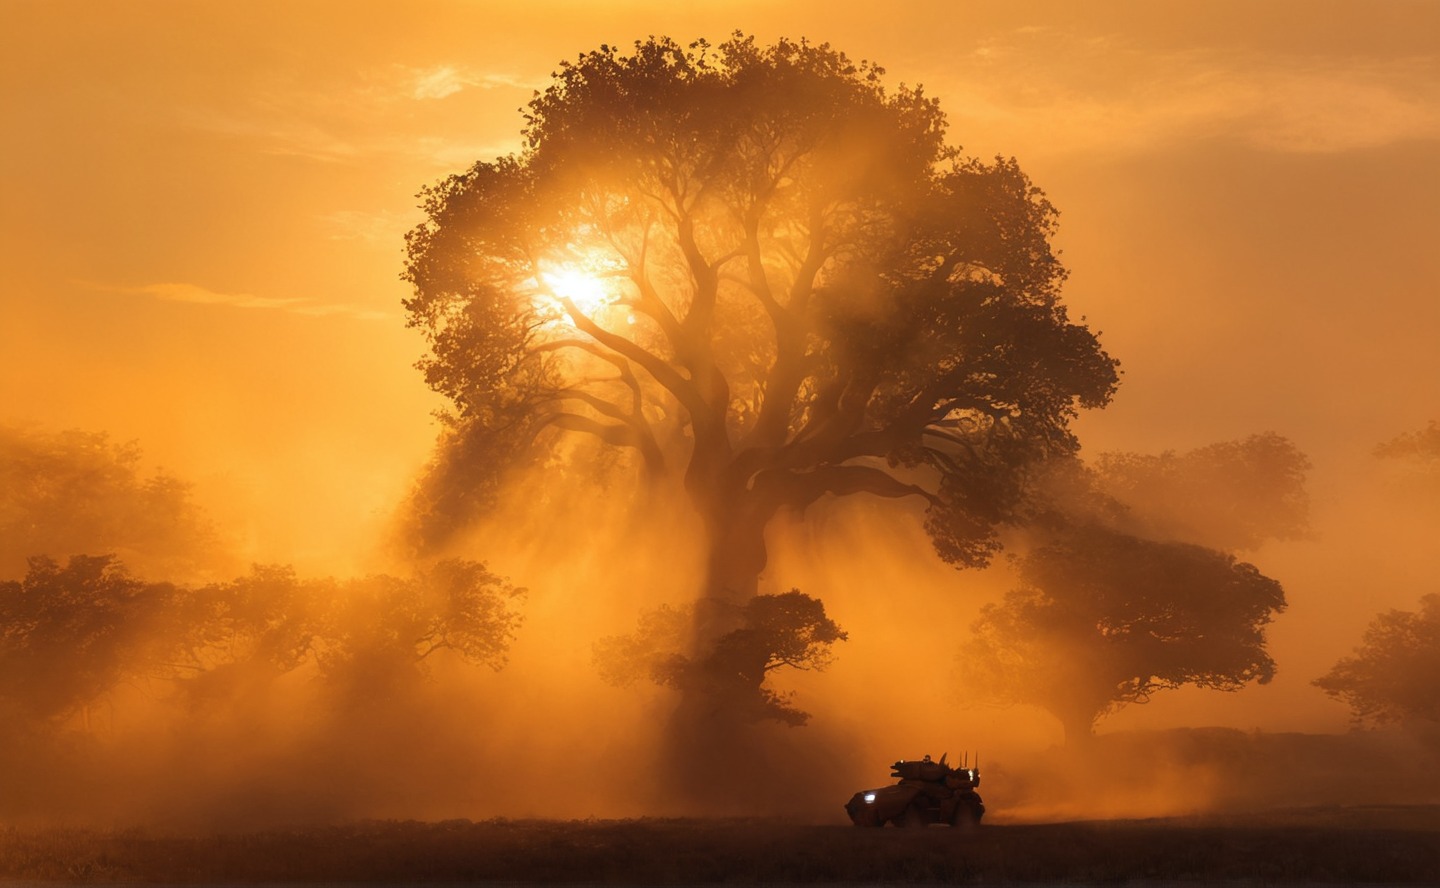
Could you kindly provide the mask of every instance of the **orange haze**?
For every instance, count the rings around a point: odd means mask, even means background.
[[[720,39],[733,30],[829,42],[940,98],[955,142],[978,156],[1013,155],[1060,210],[1069,306],[1096,329],[1125,372],[1115,403],[1077,424],[1086,452],[1183,450],[1268,430],[1288,437],[1311,458],[1312,537],[1242,554],[1285,585],[1291,606],[1269,630],[1277,680],[1233,694],[1180,690],[1102,721],[1101,732],[1208,725],[1271,732],[1343,732],[1348,714],[1309,683],[1350,649],[1377,610],[1409,607],[1440,583],[1437,506],[1398,494],[1371,453],[1375,445],[1440,416],[1440,6],[1428,2],[1038,2],[762,3],[757,0],[464,2],[56,2],[8,3],[0,39],[4,120],[0,163],[0,423],[47,432],[78,427],[141,443],[147,465],[184,478],[244,561],[294,563],[304,576],[395,570],[382,543],[398,504],[431,451],[440,401],[412,367],[424,345],[403,323],[402,234],[420,220],[414,193],[445,174],[519,148],[519,112],[561,58],[652,34]],[[629,629],[659,578],[684,574],[688,556],[645,538],[559,539],[552,524],[482,530],[472,553],[532,592],[509,666],[502,673],[438,671],[425,712],[452,714],[413,765],[367,786],[316,778],[304,743],[335,744],[358,762],[386,760],[416,738],[276,712],[255,716],[248,750],[141,737],[128,766],[138,775],[179,767],[227,793],[233,817],[634,815],[665,808],[662,794],[623,794],[642,780],[666,701],[658,691],[626,692],[602,685],[590,669],[590,642]],[[864,503],[778,528],[762,592],[798,586],[821,597],[850,636],[830,671],[784,679],[814,717],[804,754],[822,756],[838,796],[793,807],[831,819],[853,784],[881,783],[892,758],[978,752],[1000,772],[1060,742],[1059,726],[1039,711],[967,709],[952,683],[952,653],[979,607],[1005,592],[1006,568],[960,575],[938,563],[904,503]],[[307,807],[273,811],[264,790],[233,774],[324,784]],[[577,504],[563,531],[584,537],[608,503]],[[185,817],[184,799],[155,794],[154,811]]]

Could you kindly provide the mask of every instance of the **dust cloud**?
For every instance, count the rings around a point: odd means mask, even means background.
[[[1436,504],[1402,467],[1374,462],[1352,489],[1318,478],[1319,502],[1306,538],[1269,544],[1246,556],[1285,580],[1292,609],[1275,622],[1272,645],[1282,679],[1233,694],[1183,689],[1111,713],[1088,742],[1065,744],[1058,722],[1034,707],[989,708],[957,677],[956,656],[981,608],[1000,599],[1018,578],[1004,557],[987,570],[956,571],[934,558],[918,504],[853,498],[828,501],[772,524],[761,594],[797,587],[820,598],[848,636],[825,671],[776,671],[773,686],[812,716],[805,727],[756,724],[746,749],[766,752],[741,764],[765,810],[698,805],[674,791],[660,765],[676,694],[643,682],[624,689],[601,682],[592,655],[598,639],[632,631],[639,614],[662,605],[682,606],[697,594],[702,551],[697,520],[687,505],[622,485],[624,471],[513,479],[492,518],[457,535],[449,546],[525,588],[521,624],[498,672],[442,653],[388,694],[368,685],[347,690],[322,678],[313,663],[282,674],[232,680],[199,702],[178,695],[175,682],[156,675],[128,675],[64,720],[30,730],[7,729],[2,818],[11,823],[153,824],[180,830],[225,830],[367,818],[622,817],[669,814],[776,814],[820,822],[844,822],[840,805],[855,789],[885,784],[889,761],[929,754],[979,764],[992,820],[1013,821],[1150,816],[1289,806],[1433,801],[1436,747],[1404,731],[1348,731],[1343,710],[1308,683],[1358,641],[1359,630],[1385,599],[1350,605],[1347,621],[1326,617],[1350,600],[1351,573],[1320,577],[1339,537],[1357,552],[1384,545],[1385,565],[1370,564],[1373,579],[1426,575],[1435,555],[1419,544]],[[414,570],[394,535],[376,541],[370,559],[397,576]],[[1287,623],[1304,620],[1304,639]]]
[[[55,74],[54,91],[16,79],[15,215],[6,230],[28,259],[7,267],[0,423],[28,423],[0,437],[0,670],[0,823],[161,826],[202,832],[371,818],[608,817],[684,814],[775,814],[835,824],[854,790],[886,784],[892,760],[944,754],[980,765],[989,819],[1003,821],[1146,816],[1304,805],[1434,803],[1440,796],[1436,738],[1410,725],[1361,726],[1311,682],[1355,648],[1373,617],[1440,590],[1440,475],[1431,464],[1377,455],[1376,448],[1437,418],[1434,83],[1433,29],[1354,5],[1327,19],[1293,5],[1245,29],[1200,3],[1136,16],[1128,5],[1088,21],[937,4],[914,23],[878,30],[856,10],[806,5],[765,19],[768,31],[803,33],[827,19],[836,40],[942,97],[966,146],[1014,154],[1061,210],[1067,305],[1093,323],[1125,370],[1115,403],[1075,422],[1089,466],[1116,452],[1158,461],[1275,430],[1307,457],[1305,527],[1257,538],[1250,513],[1180,521],[1164,511],[1196,488],[1132,489],[1140,534],[1216,545],[1284,586],[1286,607],[1264,629],[1275,680],[1230,692],[1182,686],[1109,711],[1078,741],[1037,705],[990,706],[957,659],[982,615],[1025,581],[1004,553],[986,569],[955,570],[936,558],[919,499],[827,498],[770,522],[758,592],[811,594],[847,634],[826,670],[775,669],[766,687],[810,715],[806,725],[747,724],[733,772],[750,804],[698,803],[675,785],[670,734],[679,694],[652,682],[607,685],[595,663],[596,642],[633,633],[644,613],[695,603],[706,567],[701,522],[687,501],[636,485],[630,467],[584,455],[510,476],[481,520],[448,528],[444,547],[420,557],[411,544],[413,491],[433,442],[439,400],[410,368],[425,346],[400,316],[399,251],[416,185],[517,145],[513,114],[557,60],[605,33],[657,33],[657,9],[568,11],[563,31],[517,8],[493,28],[488,9],[421,22],[306,13],[303,28],[182,18],[157,24],[31,9],[13,33],[19,58]],[[469,559],[524,592],[501,669],[445,649],[392,663],[385,685],[333,652],[358,644],[356,626],[403,625],[366,596],[409,587],[445,558]],[[283,637],[287,619],[263,606],[198,641],[213,679],[202,696],[170,643],[207,623],[177,619],[168,602],[203,602],[254,564],[295,571],[286,589],[322,613],[324,645],[275,652],[256,639]],[[9,634],[36,621],[15,602],[31,556],[50,556],[61,572],[72,555],[115,556],[110,584],[93,658],[68,634],[25,648]],[[675,33],[725,33],[730,15],[665,13]],[[64,699],[54,664],[85,664]],[[489,58],[504,71],[451,66],[459,58]]]
[[[131,657],[111,682],[68,713],[6,725],[2,817],[11,822],[118,824],[148,823],[183,829],[227,829],[376,817],[542,817],[631,816],[669,807],[645,768],[665,709],[663,701],[601,684],[590,664],[590,646],[601,633],[623,631],[639,607],[684,597],[683,537],[647,546],[644,528],[624,527],[626,510],[601,496],[575,502],[517,506],[474,530],[455,547],[481,553],[494,573],[523,580],[522,623],[499,671],[468,663],[444,649],[425,660],[423,673],[404,662],[369,673],[361,669],[327,675],[312,656],[283,671],[259,657],[233,659],[199,678],[219,677],[202,687],[183,681],[191,677],[139,659],[149,642],[133,638],[117,656]],[[209,649],[269,643],[263,633],[290,616],[255,596],[263,636],[258,643],[227,623]],[[323,576],[294,579],[293,587],[331,600],[362,594],[364,586]],[[393,556],[394,547],[381,538],[366,559],[398,577],[417,569]],[[350,617],[354,625],[383,624],[391,615],[361,600]],[[175,634],[175,625],[158,620],[133,630]],[[195,597],[202,600],[216,589],[196,586]],[[54,550],[62,565],[69,550]]]

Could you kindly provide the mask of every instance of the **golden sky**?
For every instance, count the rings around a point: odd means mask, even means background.
[[[1349,480],[1375,444],[1440,416],[1440,3],[1417,0],[1265,2],[771,2],[684,0],[486,2],[0,2],[0,178],[0,422],[44,429],[85,428],[139,441],[152,461],[200,484],[261,558],[353,570],[356,556],[428,453],[437,402],[411,367],[423,345],[403,324],[402,233],[419,220],[414,193],[443,175],[517,148],[522,106],[563,57],[652,34],[721,40],[732,30],[825,41],[886,66],[892,82],[923,83],[951,116],[951,139],[979,156],[1014,155],[1060,209],[1071,305],[1097,328],[1126,373],[1114,405],[1080,425],[1088,449],[1179,450],[1270,429],[1291,437],[1317,463],[1312,483],[1322,530],[1353,499]],[[1297,601],[1316,573],[1364,575],[1379,560],[1317,562],[1316,549],[1273,553],[1296,604],[1276,638],[1296,646],[1319,625]],[[1414,604],[1414,588],[1394,584],[1350,611]],[[1333,663],[1336,628],[1311,674]]]

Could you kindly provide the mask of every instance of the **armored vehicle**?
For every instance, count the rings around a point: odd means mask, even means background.
[[[897,784],[858,792],[844,805],[853,823],[860,827],[879,827],[888,822],[900,827],[920,827],[939,824],[963,827],[978,825],[986,809],[975,789],[981,780],[978,768],[955,768],[947,764],[945,755],[936,763],[928,755],[919,761],[900,760],[893,764],[891,776],[899,778]]]

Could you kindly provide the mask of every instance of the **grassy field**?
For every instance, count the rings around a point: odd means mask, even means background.
[[[53,829],[0,831],[0,881],[197,883],[356,882],[507,882],[628,884],[933,882],[1104,883],[1188,881],[1311,884],[1359,883],[1440,884],[1440,808],[1317,810],[1248,817],[1239,822],[1191,819],[985,826],[965,835],[945,828],[864,830],[764,820],[651,819],[603,821],[365,822],[340,826],[203,836]]]

